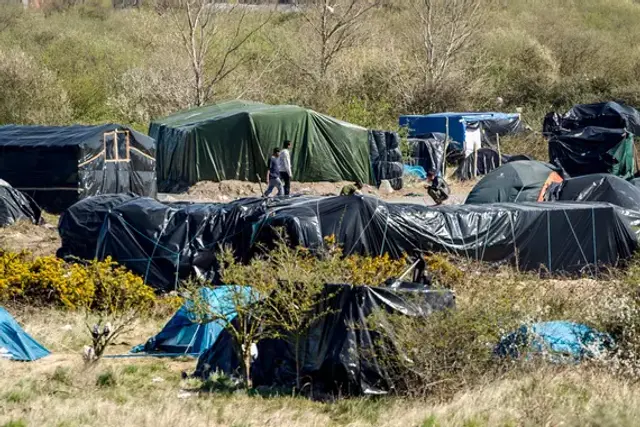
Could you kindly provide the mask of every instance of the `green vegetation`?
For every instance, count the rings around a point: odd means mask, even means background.
[[[198,103],[240,97],[271,103],[297,103],[356,123],[376,128],[396,126],[398,114],[450,110],[493,109],[512,111],[521,106],[528,122],[537,129],[543,114],[552,108],[563,109],[575,103],[607,99],[618,99],[640,105],[639,73],[640,53],[634,46],[640,35],[640,3],[625,0],[539,1],[516,0],[482,3],[483,13],[477,24],[479,30],[473,33],[458,56],[447,62],[443,73],[421,72],[424,62],[415,47],[419,32],[409,0],[400,0],[372,10],[362,16],[346,47],[324,60],[313,29],[301,14],[277,12],[271,16],[266,12],[247,12],[240,23],[238,13],[217,17],[218,33],[204,41],[210,43],[204,53],[202,93],[197,94],[190,59],[175,22],[187,21],[181,10],[160,13],[150,4],[141,9],[113,10],[97,0],[73,7],[61,0],[46,2],[42,11],[24,10],[10,5],[0,6],[0,123],[66,123],[125,122],[145,131],[149,120]],[[229,41],[238,29],[248,39],[229,55]]]

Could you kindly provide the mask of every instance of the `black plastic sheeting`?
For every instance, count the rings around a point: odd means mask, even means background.
[[[550,162],[562,168],[569,176],[573,177],[597,173],[615,173],[626,178],[635,172],[635,160],[633,156],[633,142],[629,133],[622,129],[611,129],[599,127],[589,127],[570,132],[553,135],[549,141],[549,154]]]
[[[324,237],[334,235],[346,254],[378,255],[387,253],[394,258],[431,251],[453,253],[470,259],[513,264],[524,270],[535,270],[543,266],[551,272],[571,272],[583,270],[593,264],[613,264],[630,257],[638,245],[632,226],[638,226],[640,213],[604,203],[536,203],[441,206],[436,208],[412,204],[391,204],[369,196],[343,197],[296,197],[277,199],[241,199],[228,204],[163,204],[150,198],[134,198],[114,206],[113,199],[101,197],[79,202],[61,217],[59,229],[62,240],[61,254],[86,258],[111,256],[144,278],[146,282],[160,290],[174,290],[180,280],[195,275],[215,281],[217,268],[215,255],[221,243],[233,247],[238,257],[247,262],[260,247],[269,247],[281,227],[285,229],[295,245],[316,248],[324,244]],[[92,211],[107,212],[96,236],[99,219]],[[95,207],[103,203],[110,204],[111,208]],[[89,246],[93,240],[96,246],[93,252]]]
[[[29,197],[9,185],[5,185],[0,179],[0,227],[10,225],[22,220],[29,221],[38,225],[41,221],[41,210],[37,204]]]
[[[412,158],[416,166],[422,166],[426,171],[433,170],[438,172],[442,171],[445,159],[445,134],[434,133],[423,138],[412,138],[407,140],[412,152]]]
[[[392,325],[384,315],[427,316],[433,312],[456,307],[452,291],[433,290],[418,284],[405,284],[396,288],[342,285],[327,285],[316,313],[329,313],[313,323],[299,347],[301,366],[301,374],[304,384],[310,384],[314,394],[369,395],[380,395],[392,390],[394,386],[384,362],[399,356],[393,342],[388,345],[380,345],[381,338],[387,340],[394,335]],[[293,387],[296,383],[296,370],[295,347],[290,338],[265,340],[257,344],[258,355],[252,364],[252,378],[255,386]],[[196,376],[206,379],[217,369],[229,374],[237,373],[240,365],[232,346],[230,333],[224,330],[212,347],[200,356],[195,372]],[[375,311],[378,330],[372,330],[367,318]]]
[[[402,153],[399,147],[400,139],[397,132],[386,131],[370,130],[369,135],[370,158],[376,184],[379,186],[382,180],[388,180],[394,190],[400,190],[403,186],[403,175],[404,171]]]
[[[496,149],[498,137],[502,137],[510,135],[516,135],[521,134],[527,131],[527,127],[523,123],[519,115],[512,117],[497,117],[490,120],[483,120],[479,122],[482,130],[482,146]]]
[[[545,196],[545,200],[554,201],[572,201],[605,202],[628,209],[631,209],[640,212],[640,189],[631,183],[613,175],[607,174],[593,174],[580,177],[568,179],[559,184],[554,184],[549,187]]]
[[[156,197],[155,143],[153,139],[120,125],[107,124],[94,126],[77,125],[64,127],[38,126],[18,126],[14,125],[0,126],[0,175],[16,188],[32,197],[45,210],[55,213],[60,212],[83,198],[103,194],[132,192],[141,196]],[[112,135],[115,130],[119,131],[116,142]],[[129,146],[127,150],[127,139],[124,131],[129,133]]]
[[[605,102],[600,103],[577,105],[572,108],[563,116],[553,112],[546,115],[543,125],[543,133],[548,134],[553,134],[560,133],[567,130],[571,131],[581,129],[588,127],[597,127],[613,129],[624,129],[636,135],[640,135],[640,113],[633,107],[623,104],[615,102]]]

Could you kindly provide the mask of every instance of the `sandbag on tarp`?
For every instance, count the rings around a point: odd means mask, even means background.
[[[233,301],[234,294],[244,292],[244,289],[233,289],[229,286],[223,286],[216,288],[200,288],[201,300],[196,304],[205,304],[209,306],[206,310],[194,305],[193,300],[187,300],[158,334],[148,340],[145,344],[134,347],[131,352],[136,353],[160,354],[171,356],[189,355],[198,356],[212,346],[224,328],[225,324],[222,320],[211,320],[207,321],[206,316],[212,313],[218,316],[224,316],[229,322],[237,315]],[[247,286],[246,293],[248,297],[250,290]],[[198,315],[205,317],[199,320]]]
[[[574,130],[582,129],[588,127],[597,127],[613,129],[624,129],[636,135],[640,135],[640,113],[633,107],[615,102],[605,102],[601,103],[577,105],[570,109],[565,115],[560,118],[560,126],[565,129]]]
[[[433,134],[426,137],[427,138],[413,139],[408,139],[408,144],[411,149],[412,155],[412,159],[417,166],[422,166],[426,171],[433,170],[440,172],[443,170],[443,166],[445,159],[445,134]]]
[[[628,209],[632,209],[640,212],[640,189],[631,183],[613,175],[607,174],[595,174],[574,178],[568,179],[557,185],[549,187],[545,195],[545,200],[554,201],[583,201],[606,202]]]
[[[505,164],[486,175],[476,184],[467,197],[465,204],[495,203],[508,202],[528,202],[543,201],[546,189],[552,182],[561,182],[562,178],[552,165],[537,161],[516,161]]]
[[[13,224],[18,221],[25,220],[35,224],[39,224],[41,220],[41,209],[33,199],[12,187],[6,183],[0,185],[0,227]]]
[[[54,213],[61,212],[81,199],[97,195],[132,192],[140,196],[156,197],[155,140],[122,125],[106,124],[101,125],[45,126],[22,126],[12,125],[0,126],[0,177],[7,180],[17,189],[32,197],[44,210]]]
[[[11,315],[2,307],[0,307],[0,359],[5,359],[19,361],[34,361],[49,355],[51,353],[24,331]]]
[[[301,376],[315,393],[339,393],[345,395],[372,395],[383,394],[394,388],[384,363],[394,356],[394,342],[384,346],[379,345],[380,331],[371,330],[368,318],[374,311],[380,318],[378,325],[386,339],[393,336],[392,324],[383,320],[386,315],[427,316],[435,311],[455,308],[454,294],[447,290],[432,290],[422,285],[408,284],[397,288],[341,285],[327,285],[316,313],[327,313],[313,323],[300,346]],[[286,337],[282,339],[260,341],[257,345],[257,357],[252,364],[252,377],[255,385],[295,387],[296,377],[295,345]],[[231,375],[237,371],[239,362],[233,350],[229,333],[224,331],[214,345],[199,358],[195,375],[205,379],[218,369]]]
[[[515,203],[429,207],[413,204],[391,204],[370,196],[344,197],[293,197],[266,201],[262,199],[246,199],[227,204],[186,204],[164,205],[152,199],[142,198],[133,199],[111,209],[100,229],[95,252],[100,260],[109,255],[143,277],[145,282],[161,290],[174,290],[180,281],[194,275],[209,280],[216,280],[216,253],[221,244],[230,245],[241,260],[247,261],[263,247],[270,247],[284,226],[293,244],[313,249],[324,245],[324,238],[333,235],[347,254],[379,255],[386,253],[395,258],[431,251],[455,253],[468,258],[493,262],[510,262],[525,270],[543,267],[552,272],[569,272],[582,270],[593,264],[615,265],[619,261],[630,257],[638,245],[632,226],[638,226],[640,213],[603,203]],[[88,228],[79,223],[69,222],[61,224],[60,234],[73,235],[78,240]]]
[[[553,135],[549,141],[549,154],[550,162],[562,168],[569,176],[573,177],[597,173],[609,173],[626,179],[632,177],[636,171],[633,137],[631,133],[621,129],[610,129],[594,127],[589,127],[571,132]]]
[[[293,174],[292,179],[303,182],[357,180],[366,183],[372,183],[370,152],[367,129],[298,106],[288,105],[277,106],[248,101],[236,100],[183,111],[161,119],[155,120],[150,125],[149,134],[157,140],[158,154],[158,187],[165,192],[194,184],[200,181],[245,180],[254,182],[265,178],[268,167],[267,162],[274,148],[281,147],[285,140],[291,141],[291,163]]]
[[[612,338],[608,334],[600,332],[586,325],[565,321],[551,321],[522,326],[515,331],[502,338],[494,350],[495,354],[502,357],[518,358],[524,356],[529,357],[537,355],[556,362],[565,361],[578,362],[588,358],[596,358],[613,347],[614,343]]]

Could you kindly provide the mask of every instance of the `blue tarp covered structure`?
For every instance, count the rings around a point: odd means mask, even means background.
[[[467,135],[468,131],[476,131],[481,130],[483,134],[483,146],[494,146],[495,134],[503,135],[520,132],[525,127],[521,124],[520,115],[516,113],[512,114],[491,112],[449,112],[424,115],[404,115],[399,117],[399,126],[408,128],[408,135],[411,139],[434,133],[447,133],[448,126],[448,136],[453,147],[463,150],[463,144],[469,139]]]
[[[0,359],[6,359],[18,361],[33,361],[45,357],[51,353],[41,345],[24,331],[11,315],[2,307],[0,307]]]
[[[517,358],[521,356],[528,356],[539,355],[547,357],[553,361],[569,361],[578,362],[586,358],[592,358],[597,356],[613,346],[613,340],[608,334],[600,332],[586,325],[565,321],[551,321],[519,326],[517,330],[501,339],[495,350],[496,354],[503,357]]]
[[[131,353],[149,353],[155,355],[174,356],[187,355],[198,356],[213,345],[224,327],[224,322],[219,320],[204,322],[198,322],[196,312],[202,311],[198,308],[194,309],[194,304],[192,300],[187,300],[157,335],[149,339],[145,344],[134,347]],[[241,288],[229,286],[223,286],[216,288],[200,288],[202,301],[209,305],[207,312],[223,315],[230,321],[237,315],[234,309],[234,298],[238,295],[244,295],[249,296],[249,287]]]

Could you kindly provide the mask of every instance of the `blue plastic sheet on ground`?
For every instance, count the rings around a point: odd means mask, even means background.
[[[404,164],[404,174],[406,175],[410,175],[415,176],[421,179],[426,179],[427,175],[427,173],[424,168],[425,167],[419,166],[412,166]]]
[[[33,361],[45,357],[51,353],[24,331],[15,320],[4,308],[0,307],[0,359],[6,359],[18,361]]]
[[[587,358],[594,358],[613,347],[614,342],[610,335],[598,331],[586,325],[565,321],[551,321],[520,326],[516,331],[503,337],[494,350],[497,355],[503,357],[518,358],[522,357],[529,358],[535,356],[542,356],[554,362],[579,362]]]

